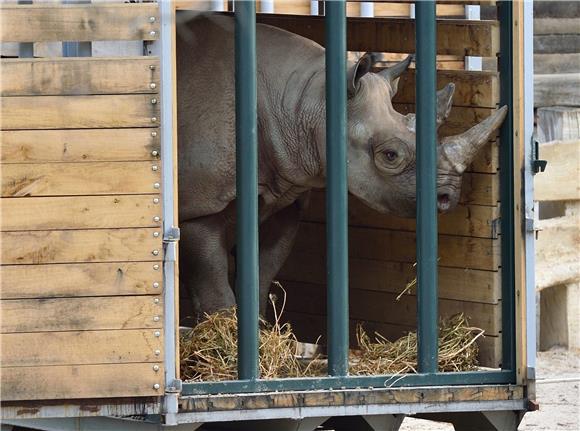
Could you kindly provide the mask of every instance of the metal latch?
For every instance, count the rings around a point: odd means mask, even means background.
[[[170,226],[172,227],[165,231],[163,240],[164,252],[164,258],[165,262],[175,262],[177,254],[177,244],[180,238],[180,230],[178,227]]]
[[[546,168],[547,164],[547,160],[541,160],[539,157],[539,142],[536,140],[532,138],[533,140],[533,156],[532,163],[533,173],[536,174],[540,172],[544,172]]]

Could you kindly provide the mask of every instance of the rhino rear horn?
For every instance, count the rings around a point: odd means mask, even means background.
[[[449,167],[459,174],[463,173],[467,167],[473,160],[476,155],[487,142],[492,133],[500,127],[504,120],[507,114],[507,106],[504,106],[480,123],[474,126],[462,134],[449,137],[443,139],[440,148],[444,159],[452,166]]]
[[[397,92],[398,88],[399,77],[406,71],[410,64],[413,59],[413,55],[409,55],[407,58],[391,67],[383,70],[379,73],[382,77],[388,81],[391,88],[391,97],[392,99]]]
[[[450,113],[452,107],[453,97],[455,89],[455,85],[452,83],[448,83],[445,87],[437,92],[437,128],[439,128],[448,117]]]

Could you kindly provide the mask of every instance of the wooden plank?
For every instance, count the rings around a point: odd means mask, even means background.
[[[0,5],[0,40],[7,42],[83,41],[114,40],[157,40],[159,36],[159,19],[158,6],[152,3],[134,4],[96,4],[62,5],[45,3],[30,5]],[[154,16],[154,20],[149,19]]]
[[[0,248],[2,252],[2,264],[31,264],[99,262],[137,261],[156,261],[162,254],[162,246],[161,235],[154,237],[154,233],[161,230],[154,228],[143,228],[139,229],[110,229],[66,231],[4,232],[0,234],[2,241]],[[153,254],[154,249],[158,251],[158,255]]]
[[[534,36],[534,52],[540,54],[552,54],[559,53],[561,54],[576,53],[580,52],[580,33],[575,34],[567,34],[545,35],[540,35]]]
[[[135,161],[158,160],[160,152],[159,129],[138,128],[128,129],[96,129],[74,130],[38,130],[0,131],[0,162],[5,163],[73,162],[114,161]]]
[[[534,19],[533,28],[534,35],[564,34],[574,34],[580,32],[580,15],[574,17],[572,16],[556,18],[538,18]]]
[[[580,53],[571,53],[569,54],[534,54],[534,74],[562,74],[578,72],[580,61]]]
[[[155,127],[159,125],[159,104],[151,104],[151,95],[103,95],[81,96],[20,96],[0,98],[0,107],[3,113],[2,130],[55,129],[98,128],[149,127]]]
[[[459,203],[466,205],[480,205],[497,206],[500,200],[499,187],[499,175],[495,174],[469,173],[464,173],[462,179],[462,191]]]
[[[371,259],[385,261],[412,263],[416,262],[415,251],[415,233],[357,227],[349,227],[349,256],[353,258]],[[448,267],[477,269],[494,271],[498,269],[500,253],[498,240],[479,238],[439,235],[439,253],[440,265]],[[326,243],[325,225],[318,223],[302,222],[300,228],[295,247],[299,250],[322,254],[325,250]]]
[[[468,269],[449,268],[440,266],[438,271],[439,283],[439,296],[444,299],[449,299],[496,304],[501,299],[500,272]],[[356,258],[350,257],[349,262],[349,285],[351,289],[372,290],[400,294],[408,283],[415,277],[416,272],[412,263],[394,262],[388,262],[371,259]],[[324,254],[318,254],[303,250],[295,249],[290,255],[277,277],[284,285],[286,281],[326,285],[326,262]],[[416,292],[416,287],[412,287],[412,293]]]
[[[563,105],[572,106],[580,106],[580,73],[578,73],[578,66],[576,66],[576,73],[565,73],[549,75],[534,75],[534,106],[539,107]],[[578,49],[580,52],[580,44]]]
[[[580,16],[580,3],[574,1],[564,2],[547,0],[541,1],[536,0],[533,4],[533,8],[534,18],[563,18],[576,17]]]
[[[542,144],[540,147],[540,154],[541,158],[547,160],[548,164],[545,172],[537,175],[534,179],[534,198],[539,201],[580,200],[580,184],[577,179],[580,178],[580,140],[574,141],[558,141]]]
[[[157,93],[160,87],[159,70],[159,59],[154,57],[112,58],[64,58],[4,59],[0,60],[0,68],[2,75],[2,86],[0,90],[0,96],[27,96],[72,95],[119,94],[146,93]]]
[[[48,196],[71,195],[140,194],[158,193],[159,188],[155,188],[154,184],[159,184],[161,178],[159,168],[155,172],[151,167],[159,165],[154,162],[90,162],[88,163],[71,163],[61,164],[57,163],[43,164],[8,164],[3,166],[0,175],[2,181],[1,188],[2,197]]]
[[[537,139],[540,144],[555,141],[578,141],[578,152],[580,152],[580,107],[566,106],[552,106],[548,107],[539,108],[536,112]]]
[[[163,363],[156,364],[159,368],[155,371],[152,363],[118,364],[92,365],[25,367],[8,367],[2,368],[1,377],[1,396],[4,401],[53,399],[62,400],[86,398],[102,398],[148,396],[160,396],[164,392]],[[153,384],[159,384],[159,389],[154,389]]]
[[[326,316],[322,315],[315,315],[298,312],[285,311],[282,318],[284,322],[289,322],[291,325],[295,334],[300,341],[314,343],[318,343],[324,345],[326,342]],[[356,348],[356,328],[358,324],[363,324],[366,331],[370,334],[378,333],[391,340],[395,340],[407,334],[408,332],[416,330],[415,326],[410,326],[352,319],[349,319],[349,330],[350,334],[349,338],[352,348]],[[479,338],[477,342],[479,349],[478,357],[480,365],[484,366],[497,368],[501,366],[501,336],[495,336],[488,335]]]
[[[155,350],[163,350],[163,338],[155,336],[155,330],[131,330],[86,331],[23,333],[3,334],[1,338],[2,356],[2,367],[19,367],[63,365],[106,364],[149,362],[158,362],[163,359],[162,355],[155,355]]]
[[[159,293],[162,288],[162,280],[161,261],[155,262],[131,262],[97,263],[38,265],[7,265],[0,268],[3,283],[1,295],[2,299],[35,298],[43,298],[91,296],[150,295]]]
[[[481,71],[442,71],[440,69],[437,73],[437,88],[442,88],[449,83],[454,83],[456,87],[453,100],[453,106],[472,107],[479,107],[496,108],[499,101],[499,76],[497,72]],[[398,103],[415,103],[415,69],[409,69],[406,73],[402,75],[398,87],[398,91],[393,100]]]
[[[349,315],[351,319],[387,323],[398,325],[415,326],[417,313],[416,307],[417,301],[415,295],[404,295],[397,301],[397,295],[392,293],[367,290],[349,289]],[[439,312],[441,317],[451,316],[457,313],[464,313],[471,325],[484,329],[486,334],[497,335],[501,332],[501,306],[497,304],[488,304],[474,302],[439,299]],[[286,310],[311,314],[326,315],[326,290],[324,286],[286,281],[283,288],[287,291],[286,301]],[[303,298],[308,298],[307,302]]]
[[[439,215],[438,222],[439,233],[443,234],[490,238],[497,238],[496,222],[500,215],[498,207],[477,205],[471,205],[465,206],[461,205],[448,213]],[[415,219],[403,218],[382,214],[370,208],[350,194],[348,203],[349,217],[349,225],[353,226],[381,228],[406,231],[415,231]],[[304,221],[326,222],[325,213],[326,209],[325,192],[315,189],[311,194],[309,205],[302,217]]]
[[[1,202],[3,211],[0,215],[0,231],[71,229],[116,228],[145,227],[160,227],[162,223],[161,219],[162,211],[159,195],[122,195],[118,196],[91,196],[57,197],[13,198],[4,198]]]
[[[163,308],[160,295],[152,296],[141,296],[95,297],[34,299],[13,299],[0,301],[0,308],[2,312],[1,327],[2,334],[13,333],[34,332],[70,331],[103,330],[161,328]]]
[[[347,32],[349,36],[347,42],[347,49],[351,51],[367,51],[409,53],[415,52],[415,23],[413,19],[395,18],[358,18],[350,17],[347,22]],[[499,27],[497,21],[475,21],[442,19],[437,21],[437,54],[480,56],[495,56],[499,49]],[[310,16],[262,14],[257,17],[258,22],[275,26],[299,34],[324,46],[324,16]]]

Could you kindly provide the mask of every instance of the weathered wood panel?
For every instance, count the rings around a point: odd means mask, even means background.
[[[163,365],[160,361],[158,371],[153,370],[154,364],[148,363],[65,366],[57,367],[52,366],[32,367],[8,367],[2,368],[1,377],[1,396],[4,401],[14,400],[67,399],[90,398],[102,398],[148,396],[159,396],[163,394],[164,382]],[[159,384],[159,389],[154,388],[154,384]]]
[[[500,272],[457,268],[440,267],[438,272],[439,288],[439,298],[497,304],[501,297]],[[350,257],[349,262],[349,285],[351,289],[372,290],[400,294],[408,283],[415,277],[416,271],[412,263],[392,262]],[[295,249],[290,255],[286,263],[277,276],[284,286],[287,281],[326,285],[326,260],[325,255]],[[416,292],[416,287],[412,287],[412,292]]]
[[[534,199],[541,201],[553,201],[580,200],[580,184],[578,180],[580,177],[580,141],[556,141],[540,145],[540,154],[541,158],[547,160],[548,164],[545,172],[536,176],[534,182]]]
[[[0,90],[0,96],[27,96],[72,95],[119,94],[144,93],[158,93],[160,83],[159,76],[159,60],[155,57],[113,58],[83,58],[66,58],[4,59],[0,60],[0,69],[2,73],[2,86]]]
[[[83,41],[112,40],[156,40],[159,36],[158,6],[152,3],[136,4],[104,4],[66,5],[41,3],[32,5],[0,5],[0,40],[7,42]],[[150,21],[150,17],[156,18]]]
[[[48,129],[105,128],[144,127],[155,127],[159,125],[159,103],[153,104],[151,95],[103,95],[81,96],[20,96],[0,98],[0,108],[3,114],[2,123],[2,130]]]
[[[159,294],[162,288],[162,280],[161,261],[156,262],[134,262],[96,263],[41,265],[5,265],[0,268],[2,279],[1,299],[100,296],[145,295]]]
[[[0,131],[0,162],[5,163],[75,162],[110,161],[134,161],[157,160],[160,153],[159,129],[137,128],[126,129],[97,129],[75,130],[38,130]]]
[[[580,71],[580,67],[577,63],[575,73],[564,73],[549,75],[534,75],[534,107],[543,107],[563,105],[564,106],[580,106]],[[580,51],[580,44],[577,50]]]
[[[161,355],[156,355],[155,350],[163,350],[163,338],[160,331],[138,329],[140,330],[125,330],[50,332],[2,334],[1,340],[2,358],[2,367],[21,367],[59,365],[110,364],[129,363],[159,362],[163,359]],[[159,332],[160,336],[156,336],[154,332]]]
[[[57,197],[5,198],[1,200],[2,212],[0,216],[0,231],[7,231],[69,229],[118,228],[145,227],[159,227],[162,223],[161,219],[162,211],[159,195],[121,195],[117,196],[91,196]]]
[[[415,233],[358,227],[349,227],[349,256],[355,258],[412,263],[416,262],[415,251]],[[439,253],[440,265],[448,267],[477,269],[494,271],[498,269],[500,253],[498,240],[490,239],[439,235]],[[326,245],[325,224],[302,222],[295,246],[299,251],[324,254]]]
[[[495,108],[499,101],[499,76],[497,72],[479,71],[443,71],[439,70],[437,73],[437,88],[440,89],[449,83],[453,83],[456,85],[453,101],[454,106],[489,108]],[[401,76],[398,87],[398,91],[393,100],[398,103],[415,103],[415,91],[416,79],[415,69],[409,69],[406,73]]]
[[[566,34],[571,34],[580,33],[580,14],[575,17],[571,16],[556,18],[538,18],[534,19],[533,30],[534,35]]]
[[[24,232],[4,232],[0,234],[1,242],[2,264],[34,264],[57,263],[104,262],[131,261],[152,261],[159,260],[162,255],[162,244],[161,235],[154,237],[154,233],[161,230],[153,228],[144,228],[140,229],[117,229],[46,231]],[[154,255],[155,250],[158,254]]]
[[[367,51],[409,53],[415,52],[415,24],[413,19],[393,18],[349,18],[347,22],[347,32],[349,36],[347,42],[347,49],[351,51]],[[499,27],[497,21],[437,20],[437,53],[446,55],[495,56],[499,49]],[[256,21],[275,26],[301,35],[324,45],[324,17],[314,16],[293,16],[269,14],[260,14]]]
[[[565,74],[578,72],[580,68],[580,53],[571,53],[569,54],[534,54],[534,74]]]
[[[443,234],[490,238],[495,238],[497,234],[495,221],[499,218],[500,212],[498,206],[469,205],[465,206],[461,205],[448,213],[439,215],[438,222],[439,233]],[[348,202],[349,218],[349,225],[353,226],[383,228],[392,230],[415,231],[415,218],[403,218],[382,214],[370,208],[351,195]],[[309,205],[303,216],[304,221],[326,222],[326,204],[324,191],[316,190],[311,193]]]
[[[30,332],[71,331],[158,328],[162,328],[162,318],[163,306],[159,295],[153,296],[84,297],[76,298],[18,299],[4,300],[0,301],[0,309],[2,313],[0,320],[2,334]]]
[[[158,164],[150,162],[91,162],[89,163],[70,163],[62,164],[58,163],[40,164],[7,164],[2,166],[0,177],[2,181],[1,188],[1,197],[49,196],[74,195],[136,194],[159,193],[159,188],[154,186],[160,182],[160,168],[153,170],[153,166]]]
[[[576,34],[535,35],[533,39],[534,41],[534,52],[538,54],[553,54],[557,53],[564,54],[571,53],[571,54],[580,52],[580,31]]]
[[[298,312],[286,311],[283,316],[283,321],[287,321],[291,323],[294,332],[300,341],[314,343],[326,344],[326,316],[322,315],[315,315]],[[380,333],[382,335],[391,340],[395,340],[416,329],[415,325],[411,326],[399,325],[363,320],[351,319],[349,322],[349,327],[351,347],[356,349],[356,328],[359,323],[363,325],[368,334]],[[479,352],[478,357],[481,365],[489,367],[499,367],[501,363],[501,336],[494,336],[488,335],[478,339]]]

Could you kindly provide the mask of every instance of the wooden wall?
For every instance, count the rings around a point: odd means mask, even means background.
[[[2,59],[0,155],[1,183],[1,249],[2,297],[0,301],[1,359],[1,400],[20,400],[154,396],[163,394],[164,382],[163,362],[162,205],[160,198],[159,122],[159,60],[153,57],[57,58]],[[0,10],[0,37],[3,41],[51,43],[64,40],[155,40],[159,32],[157,4],[111,4],[62,6],[46,3],[38,5],[3,6]]]

